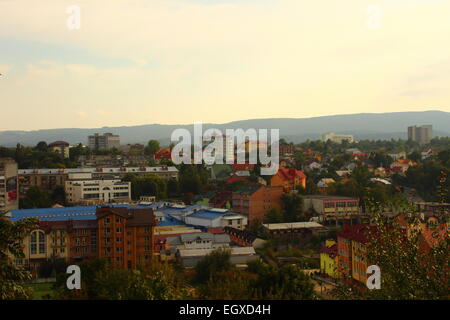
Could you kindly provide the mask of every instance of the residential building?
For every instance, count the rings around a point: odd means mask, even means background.
[[[370,264],[367,260],[367,244],[369,241],[370,233],[375,231],[374,227],[367,225],[359,224],[361,225],[348,226],[347,224],[342,231],[337,234],[338,242],[338,272],[347,280],[353,280],[365,285],[367,281],[367,268]]]
[[[99,134],[101,133],[95,133],[94,135],[90,135],[88,138],[88,146],[90,149],[97,150],[108,150],[114,148],[120,149],[120,136],[109,133]]]
[[[432,138],[432,125],[424,125],[422,126],[409,126],[408,129],[408,140],[410,140],[418,142],[422,144],[425,144],[430,142]]]
[[[10,210],[17,209],[19,205],[19,198],[18,165],[14,160],[10,158],[0,158],[0,211],[6,211]]]
[[[325,142],[329,140],[335,143],[342,143],[343,141],[347,141],[350,143],[354,142],[354,138],[353,135],[345,134],[325,133],[327,134],[323,134],[321,138]]]
[[[335,180],[331,178],[323,178],[317,183],[318,191],[322,193],[327,191],[328,187],[335,183]]]
[[[54,142],[53,142],[48,145],[48,149],[50,152],[54,152],[59,154],[63,157],[65,158],[69,158],[69,147],[70,147],[69,143],[68,143],[64,141],[56,141]]]
[[[66,199],[69,204],[84,205],[92,205],[114,203],[122,203],[131,201],[131,182],[126,182],[113,178],[103,178],[99,179],[93,178],[91,173],[79,173],[75,174],[69,174],[68,178],[65,182]]]
[[[80,168],[58,169],[19,169],[18,171],[20,195],[24,195],[30,186],[37,186],[42,189],[48,191],[52,191],[57,187],[65,187],[65,183],[69,176],[69,174],[82,174],[91,173],[93,179],[111,178],[112,177],[119,179],[130,173],[141,177],[151,175],[155,175],[165,179],[173,178],[178,179],[178,169],[173,166],[160,166],[156,167],[118,167],[96,168]]]
[[[98,224],[98,247],[99,257],[108,259],[116,265],[119,265],[129,269],[133,269],[150,261],[152,257],[153,247],[153,230],[156,225],[153,209],[149,208],[106,207],[101,207],[97,209],[96,215]]]
[[[270,185],[274,187],[281,186],[285,192],[289,192],[295,190],[299,187],[306,188],[306,175],[301,171],[294,168],[280,168],[276,174],[271,177],[270,181]]]
[[[399,159],[391,163],[390,168],[393,169],[397,169],[400,173],[405,174],[408,169],[415,164],[412,160],[404,159]]]
[[[170,148],[165,148],[161,149],[154,154],[154,157],[156,161],[166,160],[170,161],[171,159],[171,152]]]
[[[228,234],[230,237],[232,245],[233,244],[244,247],[262,248],[266,242],[266,240],[261,239],[257,237],[252,233],[247,230],[242,230],[226,226],[226,227],[223,228],[224,232]]]
[[[283,187],[279,186],[247,185],[245,185],[235,192],[233,192],[232,199],[232,207],[234,211],[247,216],[249,225],[256,222],[257,220],[262,221],[264,220],[265,216],[270,209],[275,208],[281,210],[282,205],[281,201],[281,197],[283,194]]]

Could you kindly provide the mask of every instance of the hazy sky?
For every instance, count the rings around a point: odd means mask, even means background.
[[[197,121],[221,123],[250,118],[291,117],[295,118],[345,113],[437,110],[450,111],[450,0],[313,0],[69,0],[0,0],[0,83],[0,130],[134,125],[154,123],[177,124]],[[81,30],[68,30],[66,23],[68,16],[66,7],[77,4],[81,9]],[[369,5],[377,5],[381,10],[380,23],[377,29],[376,9],[368,10]]]

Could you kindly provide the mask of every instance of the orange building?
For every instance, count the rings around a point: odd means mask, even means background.
[[[349,280],[352,279],[361,283],[366,284],[367,278],[367,268],[370,264],[367,260],[367,253],[366,255],[367,247],[366,245],[369,241],[369,231],[375,231],[374,227],[362,224],[360,225],[350,226],[346,225],[343,230],[337,234],[338,262],[338,270],[345,280]]]
[[[291,190],[295,190],[300,185],[304,190],[306,187],[306,175],[301,171],[294,168],[280,168],[277,173],[271,178],[270,183],[271,186],[282,186],[285,192],[290,192]]]
[[[250,225],[256,221],[256,220],[263,221],[268,211],[273,208],[281,209],[281,197],[283,194],[283,187],[279,186],[270,186],[258,185],[246,185],[241,188],[232,194],[232,205],[233,211],[246,215],[247,215],[249,224]]]
[[[100,258],[106,258],[115,264],[130,269],[135,268],[150,261],[152,256],[153,242],[153,230],[156,224],[152,209],[132,209],[125,207],[101,207],[97,209],[98,235],[98,250]]]

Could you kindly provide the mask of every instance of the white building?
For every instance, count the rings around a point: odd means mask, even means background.
[[[329,140],[336,143],[341,143],[346,140],[347,141],[351,143],[354,142],[354,138],[353,135],[343,134],[327,133],[322,135],[322,141],[326,142],[327,141]]]
[[[114,203],[122,203],[131,201],[131,182],[123,182],[119,179],[115,178],[92,178],[92,174],[88,173],[79,173],[77,174],[69,174],[68,178],[65,182],[65,189],[67,202],[71,204],[79,204],[88,205]]]

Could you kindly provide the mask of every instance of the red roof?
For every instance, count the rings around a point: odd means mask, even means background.
[[[244,164],[232,164],[232,170],[235,171],[246,171],[253,170],[253,169],[255,165],[253,164],[246,163]]]
[[[171,159],[171,152],[169,148],[163,148],[165,149],[161,149],[155,153],[155,159]]]
[[[245,181],[246,179],[246,177],[240,176],[231,176],[233,177],[229,177],[226,182],[229,184],[231,184],[238,181]]]
[[[377,229],[373,226],[370,226],[366,224],[358,224],[360,225],[355,225],[351,226],[345,225],[344,230],[338,233],[338,236],[349,240],[353,240],[362,243],[366,243],[370,240],[369,235],[370,232],[373,232]]]
[[[333,257],[337,256],[338,251],[337,246],[337,244],[336,243],[329,247],[326,246],[322,247],[320,251],[321,253],[325,253]]]
[[[297,177],[301,179],[306,179],[306,175],[301,171],[294,168],[280,168],[277,173],[277,174],[281,179],[286,180],[292,180],[296,177]]]

